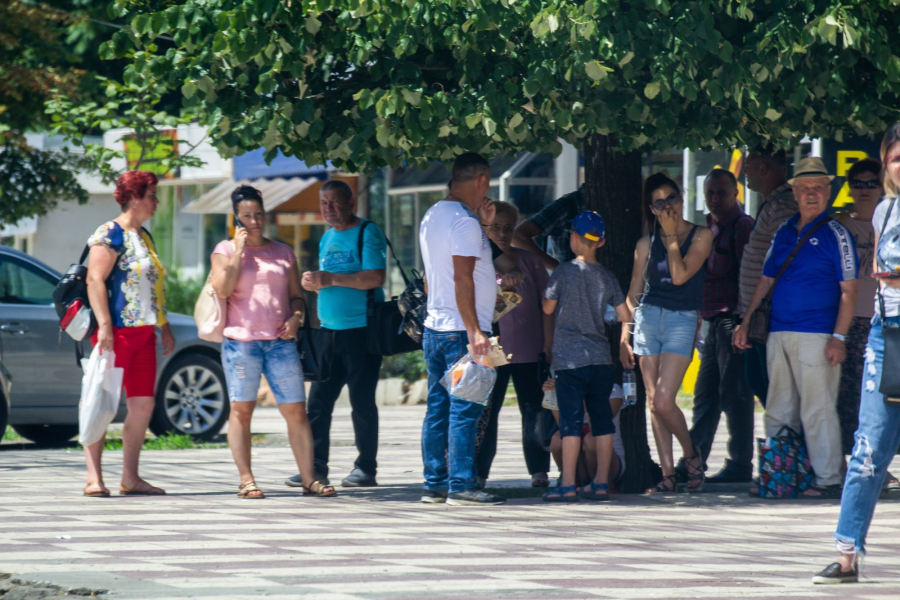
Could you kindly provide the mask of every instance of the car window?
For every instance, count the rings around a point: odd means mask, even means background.
[[[26,305],[52,305],[52,294],[58,281],[47,273],[32,265],[6,256],[0,256],[0,303]]]

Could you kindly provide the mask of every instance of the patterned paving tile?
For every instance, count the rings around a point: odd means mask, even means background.
[[[169,489],[168,497],[82,498],[83,456],[74,450],[0,449],[0,571],[65,586],[109,589],[111,598],[155,600],[171,598],[235,599],[239,598],[357,600],[442,597],[489,598],[868,598],[880,600],[900,597],[900,494],[880,503],[870,532],[865,585],[836,589],[811,586],[808,578],[833,557],[830,539],[839,509],[836,501],[768,502],[747,497],[742,489],[728,488],[697,495],[616,496],[611,504],[546,505],[536,498],[511,500],[500,508],[466,508],[418,504],[421,475],[419,439],[423,407],[383,408],[378,489],[344,490],[334,499],[307,498],[281,482],[296,471],[289,448],[274,445],[254,449],[254,471],[268,498],[257,502],[235,497],[237,475],[228,450],[146,452],[141,460],[144,477]],[[491,485],[523,488],[529,483],[520,451],[518,411],[504,409]],[[337,410],[333,426],[332,479],[337,481],[351,469],[355,453],[349,410]],[[285,428],[276,410],[259,409],[253,430],[282,435]],[[116,483],[122,454],[106,454],[107,483]],[[723,458],[726,433],[721,431],[709,464],[718,466]]]

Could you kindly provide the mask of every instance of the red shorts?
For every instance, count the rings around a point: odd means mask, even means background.
[[[113,327],[114,345],[114,350],[116,357],[116,366],[124,369],[123,386],[128,397],[154,397],[157,368],[157,358],[156,327],[147,325],[135,327]],[[97,333],[91,336],[92,347],[97,344]]]

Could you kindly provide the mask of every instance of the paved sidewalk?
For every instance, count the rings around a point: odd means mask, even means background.
[[[127,599],[200,598],[343,599],[455,597],[474,598],[898,598],[900,589],[900,495],[880,503],[869,536],[864,585],[813,588],[808,578],[834,557],[830,539],[838,512],[838,501],[772,502],[749,498],[737,487],[696,495],[679,494],[662,497],[617,496],[607,504],[549,505],[536,498],[511,500],[500,508],[461,508],[417,503],[421,474],[419,435],[424,406],[383,408],[378,489],[339,492],[338,499],[308,498],[281,483],[295,472],[289,448],[276,445],[254,448],[254,471],[268,498],[256,502],[236,498],[237,475],[228,449],[144,452],[143,476],[169,490],[168,497],[82,498],[84,472],[82,455],[75,450],[0,449],[0,571],[65,587],[109,590],[109,597]],[[514,406],[502,411],[499,450],[490,485],[527,486],[518,433],[519,415]],[[338,409],[334,423],[331,478],[337,482],[350,470],[355,453],[348,409]],[[276,409],[259,409],[253,431],[277,434],[285,430]],[[107,484],[115,490],[122,454],[109,452],[106,456]],[[724,430],[709,462],[714,470],[722,462]]]

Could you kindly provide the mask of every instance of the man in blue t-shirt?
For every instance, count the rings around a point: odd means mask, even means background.
[[[769,381],[765,418],[766,436],[775,436],[784,425],[804,434],[817,483],[803,494],[812,497],[840,497],[842,456],[840,427],[836,408],[842,364],[847,356],[844,341],[853,317],[857,292],[858,260],[853,235],[841,224],[827,215],[832,180],[820,158],[810,157],[799,162],[790,181],[800,212],[784,223],[777,232],[765,261],[763,272],[746,312],[748,319],[771,290],[771,321],[766,347]],[[748,349],[746,325],[736,328],[735,345]],[[782,268],[795,248],[798,252],[782,274]]]
[[[376,485],[378,433],[378,416],[375,397],[382,357],[367,351],[367,294],[373,289],[375,302],[384,301],[383,287],[386,270],[386,238],[377,225],[355,215],[356,202],[351,187],[342,181],[330,180],[320,189],[320,208],[325,220],[331,227],[321,239],[319,249],[319,271],[303,272],[301,283],[305,290],[318,293],[318,316],[328,339],[323,360],[328,364],[328,381],[312,383],[307,408],[314,441],[314,455],[316,478],[327,483],[331,419],[335,403],[344,385],[348,386],[358,455],[352,471],[342,482],[343,487],[366,487]],[[298,475],[286,481],[288,485],[299,486],[303,483]],[[362,232],[362,252],[360,257],[360,236]]]

